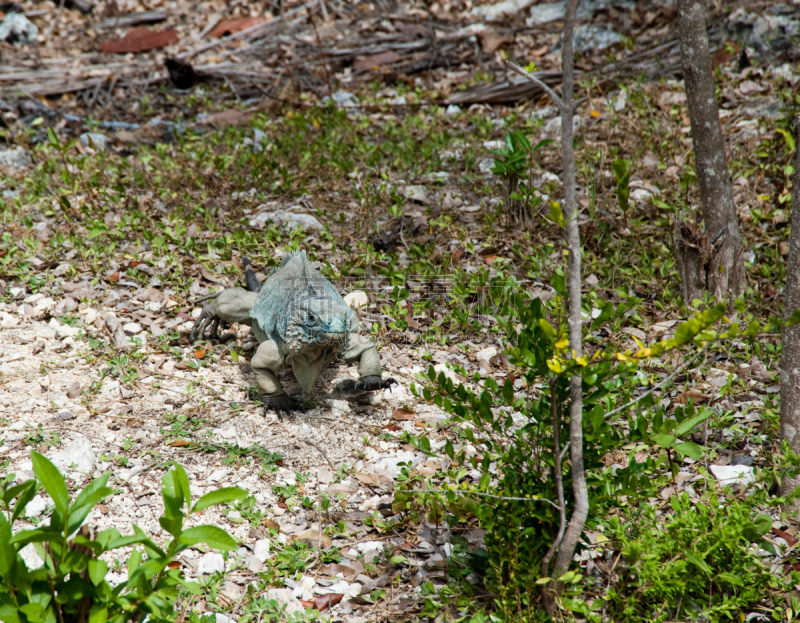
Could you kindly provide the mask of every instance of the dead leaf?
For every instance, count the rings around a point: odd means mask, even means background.
[[[330,563],[322,566],[319,570],[320,574],[331,577],[335,577],[339,574],[346,578],[351,576],[353,577],[358,574],[358,570],[352,567],[346,565],[334,563]]]
[[[373,486],[384,486],[389,483],[389,479],[385,476],[381,475],[361,472],[355,474],[355,478],[361,482],[368,485]]]
[[[313,608],[320,611],[323,611],[340,603],[343,597],[343,594],[335,593],[330,593],[323,595],[315,596],[314,601]]]
[[[145,27],[134,28],[127,32],[123,38],[116,40],[109,40],[104,42],[99,49],[100,52],[121,54],[145,52],[153,49],[162,48],[174,43],[178,43],[178,35],[176,29],[169,29],[161,31],[154,31]]]
[[[182,567],[182,562],[181,562],[177,560],[173,560],[166,565],[170,569],[178,569]]]
[[[213,30],[209,34],[210,37],[215,38],[232,35],[263,23],[266,20],[261,16],[251,16],[242,18],[223,20],[217,24]]]
[[[736,42],[729,39],[724,42],[721,49],[716,52],[711,59],[713,69],[721,65],[726,65],[730,62],[738,57],[742,47]]]
[[[176,440],[175,440],[168,444],[169,446],[174,447],[186,447],[190,446],[192,442],[188,440],[180,439]]]
[[[194,356],[198,359],[202,359],[204,358],[206,354],[206,350],[204,349],[200,349],[196,351],[194,351]]]
[[[329,549],[332,545],[332,541],[330,537],[318,530],[308,530],[294,537],[295,540],[308,545],[312,547],[316,547],[320,546],[324,549]]]
[[[789,547],[793,547],[798,541],[796,537],[792,535],[788,532],[777,528],[772,528],[772,533],[777,536],[785,540]]]
[[[483,52],[487,54],[492,54],[505,44],[514,42],[514,35],[501,35],[496,31],[489,28],[478,33],[478,37],[482,47]]]
[[[116,282],[119,280],[119,272],[115,272],[110,275],[107,278],[109,281]]]
[[[245,111],[233,109],[229,109],[221,112],[210,114],[199,121],[199,125],[236,126],[241,125],[249,122],[255,112],[251,111]]]
[[[96,509],[103,514],[107,514],[109,510],[107,505],[100,503],[95,506]]]
[[[687,404],[690,399],[696,404],[709,401],[709,397],[701,391],[695,389],[691,389],[677,395],[674,399],[674,403],[683,405]]]
[[[267,528],[273,528],[277,530],[280,530],[280,525],[276,522],[273,520],[266,518],[265,518],[262,523]]]
[[[361,57],[356,59],[353,65],[353,71],[356,72],[366,71],[379,68],[382,66],[390,65],[402,59],[398,54],[392,51],[388,51],[367,57]]]
[[[416,413],[415,411],[400,407],[402,408],[396,408],[393,412],[391,418],[395,420],[404,421],[410,421],[415,419]]]

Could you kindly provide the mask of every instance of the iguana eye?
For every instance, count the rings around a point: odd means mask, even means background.
[[[307,313],[307,318],[308,322],[313,323],[316,321],[316,317],[313,312],[309,311]]]

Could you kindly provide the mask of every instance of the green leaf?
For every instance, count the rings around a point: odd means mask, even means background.
[[[683,456],[687,456],[694,460],[701,460],[703,453],[703,447],[693,442],[680,442],[675,445],[675,450]]]
[[[41,623],[44,621],[45,613],[45,608],[38,603],[30,602],[19,607],[19,611],[23,613],[27,619],[29,623]]]
[[[107,623],[108,617],[108,610],[106,606],[102,604],[95,603],[92,607],[89,614],[89,623]]]
[[[14,507],[14,510],[12,514],[11,520],[12,524],[16,519],[22,515],[27,505],[34,497],[38,489],[38,484],[36,480],[31,479],[18,486],[26,488],[20,494]]]
[[[18,543],[22,547],[32,542],[36,542],[53,541],[58,542],[64,540],[64,535],[59,531],[47,529],[33,529],[31,530],[23,530],[13,535],[10,539],[10,543]]]
[[[717,574],[715,579],[722,582],[727,583],[734,586],[743,587],[744,585],[743,581],[737,576],[731,573],[725,572]]]
[[[659,447],[667,449],[671,448],[675,445],[676,437],[665,433],[657,433],[652,435],[651,434],[651,438]]]
[[[0,576],[6,575],[12,567],[16,559],[16,550],[11,543],[12,528],[4,513],[0,512]]]
[[[103,582],[108,571],[108,566],[104,561],[96,559],[90,559],[87,564],[88,575],[92,583],[96,586]]]
[[[55,132],[52,127],[48,127],[47,130],[48,139],[50,144],[57,149],[61,148],[60,147],[60,143],[58,138]]]
[[[164,474],[162,481],[162,496],[165,507],[165,515],[170,518],[182,515],[184,505],[188,506],[190,502],[190,498],[188,494],[188,478],[185,472],[181,466],[176,463]]]
[[[229,502],[241,499],[248,495],[247,491],[238,487],[225,487],[210,492],[204,495],[195,503],[190,512],[193,513],[200,512],[205,509],[215,505]]]
[[[34,473],[54,502],[57,511],[63,516],[67,513],[69,506],[69,496],[67,487],[63,477],[53,463],[44,456],[36,451],[32,451],[31,455]]]
[[[685,554],[687,560],[696,566],[707,575],[711,576],[712,571],[706,562],[701,559],[691,551],[686,551]]]
[[[790,132],[783,128],[778,127],[774,130],[779,133],[783,136],[786,141],[788,149],[787,148],[787,153],[790,153],[794,151],[796,146],[794,138]]]
[[[773,521],[771,516],[765,513],[757,516],[753,522],[759,534],[763,535],[771,530]]]
[[[140,550],[134,549],[131,553],[128,560],[128,573],[130,579],[134,574],[140,565],[142,560],[142,554]]]
[[[215,526],[206,525],[185,529],[178,538],[179,542],[186,545],[191,546],[201,543],[205,543],[211,547],[218,550],[229,551],[237,548],[237,543],[227,532]]]
[[[681,437],[687,434],[699,424],[710,418],[713,414],[712,410],[704,409],[704,410],[678,423],[673,431],[677,437]]]

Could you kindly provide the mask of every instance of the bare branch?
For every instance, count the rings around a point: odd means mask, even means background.
[[[528,79],[544,90],[554,103],[562,115],[565,115],[564,102],[552,88],[537,77],[518,65],[510,61],[506,60],[504,62],[506,67]],[[567,114],[571,115],[571,110]]]
[[[606,414],[605,417],[608,418],[617,413],[626,410],[657,390],[665,386],[673,379],[677,376],[690,365],[702,354],[706,351],[707,347],[704,346],[701,350],[698,351],[695,355],[685,362],[669,375],[667,376],[645,393],[624,405],[614,409]]]
[[[427,493],[456,493],[464,495],[471,495],[506,501],[541,502],[551,505],[558,510],[559,508],[557,504],[550,500],[545,498],[521,497],[514,497],[504,496],[475,491],[454,489],[424,489],[422,490],[401,490],[402,493],[424,494]]]

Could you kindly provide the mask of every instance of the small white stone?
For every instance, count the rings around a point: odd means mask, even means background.
[[[498,354],[497,348],[493,346],[490,346],[480,350],[476,354],[476,359],[479,361],[483,360],[488,362],[490,359]]]
[[[278,603],[279,609],[286,605],[285,614],[290,616],[295,613],[305,613],[305,610],[301,603],[294,596],[294,591],[287,588],[283,589],[271,588],[266,593],[266,601],[274,600]]]
[[[46,509],[48,501],[41,495],[36,495],[27,505],[25,508],[25,515],[32,517],[37,517],[43,513]]]
[[[0,326],[3,328],[11,328],[19,324],[19,319],[13,316],[6,312],[2,312],[2,321],[0,321]]]
[[[73,337],[78,335],[80,333],[80,329],[61,323],[54,318],[52,318],[48,324],[48,327],[54,330],[57,336],[61,338],[69,336]]]
[[[267,539],[258,539],[254,545],[253,554],[257,559],[263,563],[269,558],[270,554],[270,541]]]
[[[709,471],[718,479],[720,486],[730,486],[734,484],[748,485],[755,482],[754,468],[750,466],[738,465],[728,465],[724,466],[714,465],[709,465]]]
[[[224,469],[218,469],[213,472],[208,478],[208,482],[213,483],[219,482],[225,478],[228,474],[230,470]]]
[[[369,303],[368,295],[363,290],[356,290],[351,292],[344,297],[344,301],[353,309],[358,309],[362,307],[366,307]]]
[[[215,552],[208,552],[199,559],[197,570],[198,574],[210,574],[224,571],[225,566],[222,554]]]
[[[50,458],[54,465],[62,471],[68,470],[72,470],[88,474],[92,473],[96,458],[90,440],[80,434],[67,447],[56,453]]]
[[[28,570],[38,569],[44,565],[44,561],[36,551],[33,543],[30,543],[18,551],[24,561]]]
[[[85,321],[84,319],[85,324],[93,324],[97,316],[97,312],[93,307],[89,307],[79,313],[85,315]]]
[[[143,329],[140,324],[133,322],[123,324],[123,330],[127,333],[134,335],[141,333]]]

